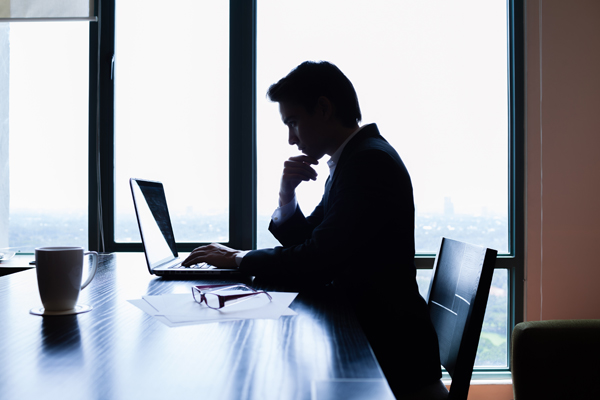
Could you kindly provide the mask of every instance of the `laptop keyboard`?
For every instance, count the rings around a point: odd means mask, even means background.
[[[180,264],[177,264],[169,268],[172,269],[212,269],[216,268],[215,266],[205,263],[197,263],[199,264],[195,264],[188,267],[186,267]]]

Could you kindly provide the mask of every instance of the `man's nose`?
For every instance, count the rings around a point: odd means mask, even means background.
[[[291,145],[295,145],[298,143],[298,139],[296,135],[295,135],[291,129],[289,130],[288,143]]]

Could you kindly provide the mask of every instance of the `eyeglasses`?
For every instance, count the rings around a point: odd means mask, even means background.
[[[194,286],[191,288],[193,297],[197,303],[205,303],[210,309],[219,309],[229,305],[231,305],[247,299],[251,296],[262,294],[264,294],[272,301],[271,295],[264,291],[258,291],[245,285],[239,284],[234,285],[206,285]],[[233,288],[238,288],[252,291],[252,293],[248,293],[227,295],[216,294],[215,291],[218,291]]]

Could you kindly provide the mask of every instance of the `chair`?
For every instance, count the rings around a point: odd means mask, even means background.
[[[446,399],[466,400],[468,393],[475,359],[497,254],[496,250],[468,244],[443,237],[440,250],[436,258],[427,299],[431,319],[438,337],[441,364],[448,372],[452,379],[451,386]]]
[[[587,399],[600,398],[600,391],[598,387],[600,372],[600,320],[548,320],[523,322],[516,325],[513,331],[511,347],[511,370],[515,400],[542,399]]]

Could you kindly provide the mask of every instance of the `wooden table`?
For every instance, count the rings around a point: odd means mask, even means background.
[[[148,275],[142,253],[122,253],[115,255],[102,255],[96,279],[80,294],[79,303],[93,305],[93,311],[75,316],[41,317],[28,314],[30,309],[41,306],[34,269],[0,277],[0,399],[143,399],[279,399],[394,399],[366,339],[353,314],[333,288],[301,291],[291,306],[298,314],[274,320],[248,320],[169,328],[126,301],[146,294],[189,293],[191,285],[209,282],[194,280],[169,280]],[[268,290],[293,291],[267,285],[255,281],[255,286]]]
[[[4,261],[0,261],[0,277],[14,273],[34,268],[34,265],[28,264],[35,259],[35,255],[18,255]]]

